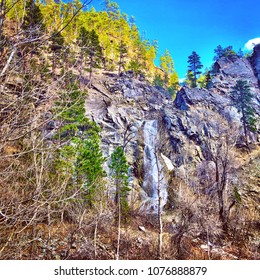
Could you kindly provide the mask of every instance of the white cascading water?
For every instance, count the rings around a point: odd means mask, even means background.
[[[161,208],[163,208],[167,201],[167,187],[164,180],[162,167],[156,154],[156,148],[158,141],[157,137],[158,129],[158,124],[157,120],[150,120],[145,122],[144,127],[143,132],[144,130],[144,145],[145,143],[144,152],[144,178],[143,183],[144,197],[142,209],[146,211],[157,212],[158,208],[158,181],[159,183],[161,202]]]

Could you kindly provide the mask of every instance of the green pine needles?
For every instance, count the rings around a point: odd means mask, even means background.
[[[204,68],[200,60],[200,57],[194,50],[191,55],[188,58],[188,77],[187,77],[191,84],[192,89],[193,88],[197,87],[197,79],[198,75],[202,73],[200,69]]]
[[[248,147],[248,131],[256,132],[256,120],[253,108],[252,107],[252,101],[253,95],[250,90],[250,87],[247,82],[248,81],[238,80],[236,84],[230,94],[230,96],[232,100],[232,105],[234,105],[237,109],[239,113],[242,113],[242,117],[241,119],[243,126],[246,146]]]
[[[131,189],[128,186],[128,178],[129,178],[128,174],[129,166],[126,159],[123,149],[121,147],[117,147],[111,156],[111,163],[109,166],[112,172],[112,176],[114,180],[116,189],[115,202],[118,206],[118,215],[122,216],[123,217],[125,222],[127,222],[130,210],[130,208],[127,199],[128,194]]]
[[[56,139],[60,142],[57,158],[55,165],[56,170],[63,179],[63,181],[68,181],[67,188],[82,189],[83,196],[82,199],[90,206],[94,205],[96,192],[101,185],[102,178],[106,175],[103,169],[103,164],[105,161],[100,148],[100,142],[101,140],[99,135],[100,129],[96,123],[88,119],[85,115],[85,110],[84,106],[86,93],[79,90],[74,85],[70,92],[62,94],[56,108],[58,121],[62,124],[56,135]]]

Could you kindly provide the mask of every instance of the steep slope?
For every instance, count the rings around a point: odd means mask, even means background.
[[[147,121],[158,121],[157,141],[154,149],[161,166],[156,172],[163,173],[168,188],[168,196],[163,215],[164,229],[178,227],[174,235],[178,240],[177,250],[180,258],[186,258],[181,243],[185,248],[185,235],[192,236],[198,236],[205,241],[205,236],[213,243],[219,244],[219,237],[223,238],[222,234],[228,231],[232,241],[239,233],[243,236],[246,246],[241,240],[240,247],[247,246],[248,255],[231,247],[226,250],[232,253],[231,257],[215,249],[215,258],[243,258],[254,257],[252,252],[259,246],[256,228],[257,221],[259,217],[259,211],[255,194],[259,194],[259,185],[247,183],[243,171],[245,167],[251,175],[251,182],[257,182],[257,169],[259,165],[259,150],[258,133],[249,132],[250,150],[244,149],[244,139],[240,113],[232,106],[229,94],[238,79],[247,80],[254,95],[253,106],[259,124],[260,109],[259,105],[260,95],[257,78],[254,74],[253,68],[247,59],[232,56],[228,58],[223,58],[216,62],[214,68],[213,84],[210,90],[184,87],[178,92],[175,101],[161,88],[154,87],[132,76],[131,72],[125,74],[118,78],[113,72],[97,73],[92,88],[89,92],[86,102],[87,115],[99,124],[102,129],[102,150],[108,158],[117,146],[123,146],[131,167],[130,173],[132,192],[131,199],[132,207],[138,211],[155,214],[154,209],[146,206],[147,198],[152,197],[151,190],[147,190],[146,173],[150,172],[144,164],[145,156],[151,157],[145,148],[144,137],[144,128]],[[238,222],[237,217],[243,213],[243,219]],[[243,223],[247,224],[248,236],[244,227]],[[153,184],[148,182],[149,186],[154,188]],[[252,241],[246,241],[250,235]],[[189,219],[185,216],[187,211]],[[156,222],[153,223],[156,230]]]
[[[138,173],[138,162],[142,160],[143,140],[143,127],[146,120],[159,120],[160,149],[171,161],[174,166],[178,167],[189,161],[200,161],[204,159],[203,150],[203,139],[218,137],[218,127],[222,121],[233,126],[238,139],[236,145],[243,144],[243,134],[240,115],[235,107],[231,105],[229,94],[238,79],[248,80],[254,96],[253,105],[258,119],[260,111],[259,103],[260,97],[260,92],[257,79],[249,62],[245,58],[233,57],[220,59],[215,65],[216,70],[213,79],[213,86],[210,90],[184,87],[178,92],[175,102],[163,89],[151,86],[144,81],[131,77],[131,73],[119,78],[114,73],[105,73],[97,74],[92,88],[89,92],[86,102],[87,115],[97,122],[102,127],[102,143],[106,157],[118,145],[125,146],[130,164],[136,167],[133,171]],[[253,146],[258,144],[258,133],[250,133],[250,140]]]

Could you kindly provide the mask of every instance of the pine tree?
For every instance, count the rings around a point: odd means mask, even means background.
[[[244,53],[240,47],[237,53],[237,55],[241,58],[245,57],[244,56]]]
[[[203,66],[200,61],[200,57],[194,50],[191,55],[188,58],[188,70],[192,72],[193,76],[193,80],[191,80],[192,87],[196,87],[197,85],[197,75],[201,74],[200,68],[201,70]]]
[[[129,166],[125,157],[123,149],[121,147],[117,147],[111,156],[111,163],[109,166],[112,172],[112,177],[114,178],[115,182],[116,189],[115,202],[118,206],[119,203],[122,215],[126,219],[129,212],[129,206],[127,200],[127,196],[130,189],[128,186],[128,172]]]
[[[2,0],[0,4],[0,38],[1,42],[3,38],[3,27],[6,14],[6,0]]]
[[[94,29],[93,28],[89,34],[89,45],[86,51],[87,54],[89,58],[90,64],[90,71],[89,80],[89,84],[91,87],[92,79],[93,68],[99,66],[102,56],[102,49],[100,45],[98,36]]]
[[[35,38],[40,35],[44,31],[45,27],[43,23],[43,16],[40,9],[38,5],[36,5],[34,0],[28,0],[26,1],[25,10],[25,14],[24,19],[22,24],[22,28],[25,32],[28,38]]]
[[[89,62],[89,86],[91,86],[92,82],[92,80],[93,68],[99,66],[101,61],[102,61],[102,49],[100,45],[99,38],[95,30],[93,28],[91,31],[87,31],[84,27],[81,27],[80,32],[78,39],[78,43],[81,48],[81,68],[80,72],[82,72],[82,69],[84,61],[84,58],[85,54],[88,58]]]
[[[210,71],[208,71],[206,72],[205,85],[206,89],[210,89],[212,86],[212,77],[210,73]]]
[[[218,45],[214,51],[215,55],[213,59],[216,61],[222,57],[224,53],[224,50],[222,46],[220,45]]]
[[[200,88],[204,88],[209,89],[212,85],[212,78],[210,73],[211,72],[207,70],[205,74],[201,75],[200,76],[197,81],[200,87]]]
[[[153,82],[154,87],[155,86],[162,87],[163,89],[164,84],[164,80],[162,78],[159,74],[155,74]]]
[[[130,189],[128,186],[128,172],[129,166],[127,162],[126,158],[124,154],[124,150],[120,147],[117,147],[111,156],[111,163],[109,166],[112,172],[112,176],[115,181],[116,193],[115,198],[115,202],[117,206],[117,217],[116,215],[118,232],[117,235],[117,242],[116,259],[119,260],[120,251],[121,221],[122,216],[127,223],[130,210],[127,200],[127,196]]]
[[[118,49],[119,54],[118,71],[118,76],[120,76],[122,67],[124,70],[125,68],[125,58],[127,55],[127,45],[122,41],[120,41],[119,45],[117,51]]]
[[[77,42],[81,50],[80,53],[80,68],[79,66],[80,77],[83,73],[83,69],[84,61],[85,50],[87,49],[89,42],[89,31],[87,31],[85,27],[81,27],[80,30],[79,35],[77,39]]]
[[[61,33],[56,30],[52,35],[50,40],[51,42],[50,48],[51,48],[53,54],[52,63],[52,71],[54,74],[56,67],[57,56],[58,57],[60,57],[61,51],[63,47],[64,41],[65,41],[63,35],[62,37]]]
[[[216,61],[223,57],[230,57],[228,56],[234,55],[237,53],[234,51],[232,46],[228,46],[225,48],[224,48],[220,45],[218,45],[216,49],[214,51],[215,55],[213,59],[215,61]]]
[[[192,71],[190,70],[188,70],[186,77],[185,83],[190,87],[193,88],[197,87],[196,86],[194,75]]]
[[[79,90],[75,85],[71,85],[70,90],[62,94],[53,111],[58,115],[57,121],[60,123],[60,127],[57,132],[56,137],[60,141],[60,146],[55,164],[55,170],[64,176],[64,181],[68,181],[68,187],[82,189],[84,193],[83,201],[91,206],[95,203],[95,194],[99,186],[100,181],[105,175],[105,173],[102,166],[105,160],[100,147],[100,142],[101,140],[99,135],[100,129],[98,125],[94,122],[89,120],[85,115],[85,101],[86,93]]]
[[[141,72],[141,69],[142,67],[138,60],[136,59],[134,59],[130,61],[127,68],[132,71],[133,71],[134,74],[137,78],[138,74],[142,73]]]
[[[238,80],[236,84],[230,94],[231,100],[232,98],[232,103],[238,110],[238,112],[242,113],[242,117],[241,120],[243,125],[245,138],[246,146],[248,146],[248,131],[256,132],[256,120],[253,108],[252,107],[252,101],[253,95],[250,90],[250,88],[247,82],[248,81]]]
[[[95,195],[99,187],[101,180],[105,175],[105,173],[102,166],[105,161],[100,146],[100,137],[96,129],[96,124],[92,122],[89,123],[88,131],[89,135],[86,139],[82,139],[78,138],[76,142],[74,139],[74,144],[76,144],[77,155],[77,159],[75,165],[76,172],[78,181],[83,183],[83,184],[86,189],[86,198],[89,205],[92,206],[97,199]]]

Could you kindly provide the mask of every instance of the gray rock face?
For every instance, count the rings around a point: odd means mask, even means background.
[[[176,107],[177,108],[181,110],[189,110],[189,109],[193,104],[193,106],[199,104],[206,107],[213,106],[217,108],[223,108],[223,106],[227,106],[230,102],[231,101],[227,98],[219,95],[214,94],[210,91],[205,89],[197,89],[199,88],[190,89],[187,87],[183,87],[178,93],[174,102],[174,103]]]
[[[252,55],[251,62],[256,76],[257,76],[259,83],[260,86],[260,44],[259,44],[254,47],[253,57]]]
[[[141,200],[144,175],[144,125],[146,120],[158,120],[158,138],[160,145],[160,153],[166,157],[173,166],[176,174],[184,167],[191,164],[195,167],[208,158],[202,139],[217,139],[219,125],[225,122],[231,123],[238,135],[237,139],[243,138],[243,133],[240,115],[230,102],[229,93],[238,79],[244,79],[248,81],[255,96],[254,107],[256,113],[260,115],[260,108],[259,104],[260,96],[258,81],[248,60],[235,56],[230,58],[220,59],[215,66],[216,73],[213,78],[213,86],[210,90],[184,87],[178,92],[174,102],[170,95],[162,89],[151,86],[147,82],[127,76],[118,77],[115,75],[101,74],[93,80],[93,89],[89,90],[86,102],[86,109],[87,115],[101,126],[102,148],[104,155],[108,158],[117,146],[124,146],[128,162],[131,166],[130,174],[132,187],[136,190],[136,201]],[[250,141],[257,142],[257,135],[250,135]],[[109,175],[109,167],[105,167]]]
[[[223,57],[216,62],[214,66],[214,68],[215,72],[220,74],[227,75],[233,78],[243,78],[245,79],[254,81],[254,72],[251,66],[249,61],[245,58],[241,58],[235,55],[228,57]]]
[[[211,91],[216,94],[228,97],[230,92],[235,85],[237,80],[244,80],[248,82],[250,86],[251,91],[254,95],[253,102],[253,106],[257,115],[259,115],[260,109],[260,90],[259,86],[260,60],[260,45],[255,47],[253,56],[250,61],[245,58],[241,58],[235,55],[228,57],[224,57],[217,61],[214,65],[214,71],[215,73],[212,80],[213,84]]]
[[[235,85],[237,80],[246,80],[252,88],[258,88],[258,81],[255,75],[251,64],[249,60],[245,58],[241,58],[235,55],[229,57],[223,57],[214,64],[214,72],[215,74],[212,80],[213,84],[213,91],[220,94],[224,95],[228,95],[233,86]]]

